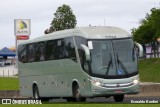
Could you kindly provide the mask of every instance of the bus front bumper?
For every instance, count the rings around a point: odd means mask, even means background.
[[[141,85],[137,84],[135,85],[134,85],[126,87],[118,87],[118,86],[113,88],[109,88],[101,86],[98,86],[92,85],[92,95],[95,96],[102,96],[103,97],[104,96],[113,95],[128,94],[138,94],[140,90],[140,86]]]

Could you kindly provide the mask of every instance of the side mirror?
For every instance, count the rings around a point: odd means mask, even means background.
[[[82,44],[81,45],[81,46],[85,52],[86,60],[89,61],[91,60],[90,51],[89,49],[86,45]]]
[[[136,42],[135,43],[135,44],[139,51],[139,53],[138,53],[140,58],[143,57],[143,49],[142,45]]]

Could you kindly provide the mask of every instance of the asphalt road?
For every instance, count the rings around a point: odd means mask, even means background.
[[[155,104],[159,103],[160,105],[160,97],[125,97],[123,102],[120,103],[124,104],[122,103],[126,104],[137,103],[135,104],[139,103],[146,104],[149,103],[153,103],[151,104],[155,103]],[[112,103],[110,104],[115,103],[114,98],[112,97],[108,98],[101,97],[97,98],[87,98],[86,102],[83,103]],[[51,98],[50,103],[69,103],[64,99],[52,99]]]

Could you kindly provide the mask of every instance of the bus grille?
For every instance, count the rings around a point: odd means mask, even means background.
[[[110,84],[105,84],[107,83],[102,84],[102,87],[111,88],[124,87],[128,87],[134,85],[131,81],[130,83],[122,83]]]

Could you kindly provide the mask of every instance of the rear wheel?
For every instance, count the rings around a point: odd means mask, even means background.
[[[74,102],[76,100],[72,97],[68,97],[67,99],[66,97],[66,101],[69,102]]]
[[[33,89],[33,98],[38,99],[40,99],[38,87],[36,86],[34,86]]]
[[[115,102],[122,102],[124,98],[124,95],[115,95],[114,97],[113,95]]]
[[[86,100],[86,98],[81,96],[79,86],[76,84],[77,85],[73,86],[73,97],[75,102],[85,102]]]

